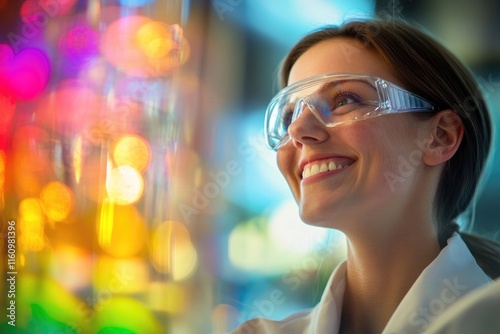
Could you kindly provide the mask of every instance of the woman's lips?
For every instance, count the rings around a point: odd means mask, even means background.
[[[327,172],[336,171],[347,167],[353,164],[355,160],[349,158],[343,157],[330,157],[330,158],[314,160],[304,165],[302,171],[302,179],[306,179],[313,176],[318,174]]]

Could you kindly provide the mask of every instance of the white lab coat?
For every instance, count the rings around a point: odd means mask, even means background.
[[[451,307],[432,324],[427,331],[427,334],[468,334],[472,333],[489,334],[496,334],[500,333],[500,279],[497,279],[493,284],[489,284],[472,292]]]
[[[381,334],[404,334],[423,333],[434,320],[459,299],[474,290],[492,281],[477,264],[472,255],[459,234],[455,233],[448,241],[447,246],[443,248],[438,256],[425,268],[402,300]],[[320,301],[312,310],[296,313],[281,321],[275,321],[262,318],[253,319],[239,326],[232,334],[325,334],[338,333],[340,325],[342,307],[346,281],[346,262],[343,262],[335,269],[330,278]]]

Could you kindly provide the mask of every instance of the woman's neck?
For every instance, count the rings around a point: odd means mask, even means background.
[[[343,304],[341,324],[341,332],[350,333],[381,333],[399,304],[420,274],[436,257],[441,251],[432,225],[413,222],[401,223],[394,225],[399,231],[392,230],[388,233],[384,233],[379,230],[365,233],[361,237],[358,233],[356,238],[348,237],[347,274],[347,281]]]

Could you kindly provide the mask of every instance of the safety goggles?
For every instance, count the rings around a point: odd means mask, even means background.
[[[265,122],[265,136],[268,147],[275,150],[286,144],[290,138],[288,131],[290,125],[307,109],[323,124],[328,127],[333,127],[348,122],[363,120],[388,114],[411,112],[425,112],[438,111],[438,106],[419,96],[381,78],[368,75],[342,73],[344,74],[324,74],[305,79],[282,89],[271,101],[266,111]]]

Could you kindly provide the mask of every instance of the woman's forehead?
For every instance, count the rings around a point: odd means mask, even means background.
[[[303,53],[294,64],[291,69],[288,80],[288,86],[298,81],[317,75],[329,73],[351,73],[366,74],[380,77],[396,84],[401,84],[393,74],[391,68],[382,60],[380,56],[361,42],[350,38],[340,37],[330,39],[317,43]]]

